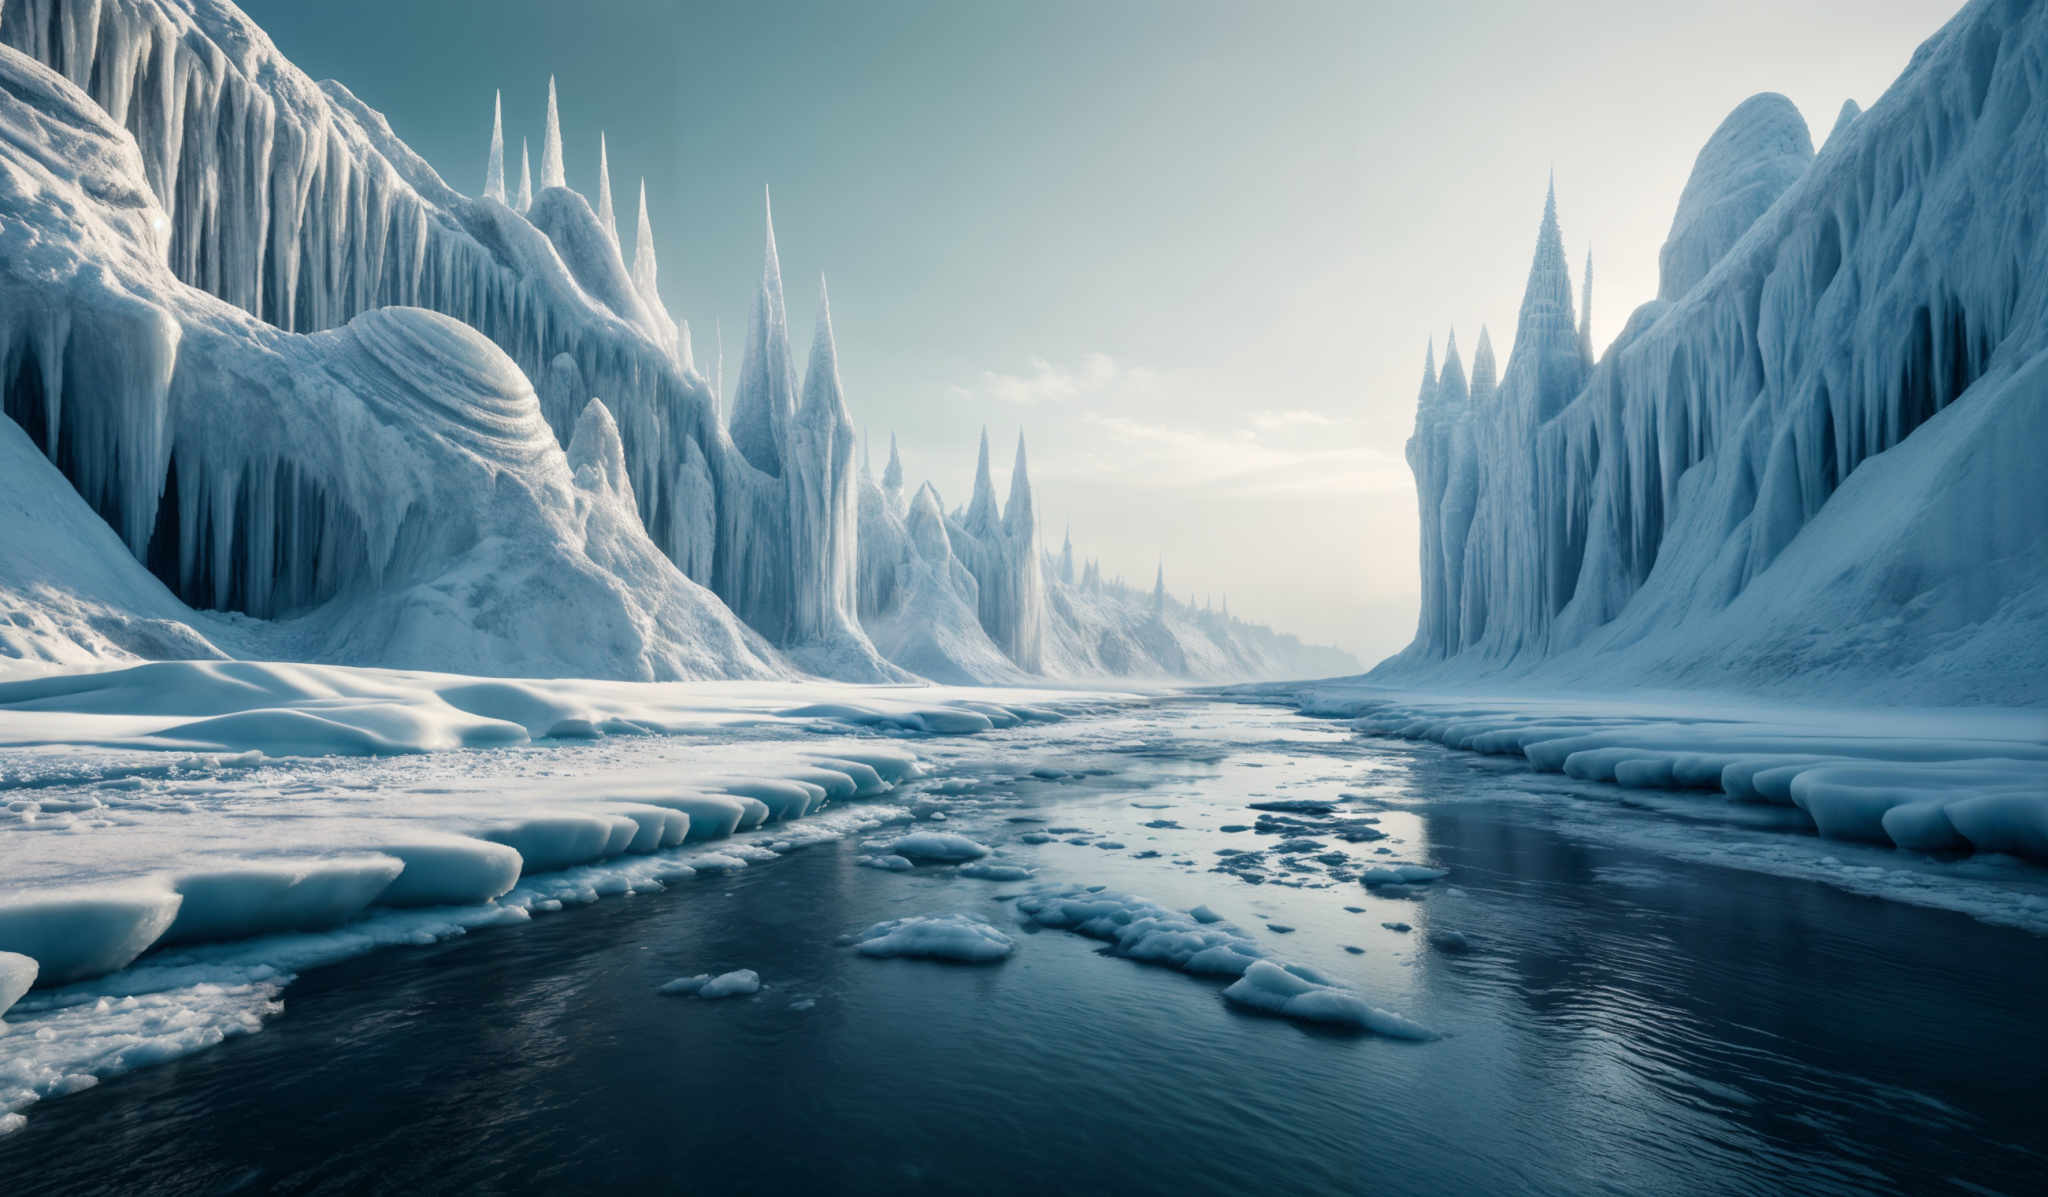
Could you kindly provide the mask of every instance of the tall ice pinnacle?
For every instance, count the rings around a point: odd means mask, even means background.
[[[566,186],[555,79],[550,75],[540,182],[542,189]]]
[[[1005,530],[1013,537],[1029,537],[1036,531],[1035,512],[1028,474],[1025,438],[1020,430],[1011,482],[1010,493],[1003,515]]]
[[[1532,404],[1537,420],[1547,419],[1565,406],[1581,389],[1587,372],[1580,333],[1574,318],[1570,278],[1558,220],[1554,181],[1548,189],[1535,252],[1519,316],[1513,354],[1507,371],[1511,378],[1521,369],[1529,381],[1517,392]]]
[[[1440,406],[1453,409],[1462,408],[1468,396],[1466,377],[1453,329],[1449,333],[1445,358],[1438,382],[1438,402]]]
[[[889,458],[882,476],[882,484],[885,490],[900,491],[903,485],[903,469],[899,453],[896,435],[892,430],[890,438]]]
[[[829,295],[825,278],[821,273],[817,315],[809,361],[805,375],[800,411],[805,422],[828,422],[836,415],[845,413],[845,405],[836,362],[836,344],[831,319]],[[850,430],[850,414],[846,419]]]
[[[999,521],[996,496],[992,480],[988,431],[985,426],[981,434],[976,475],[969,507],[963,520],[967,528],[976,535],[985,537],[996,527]]]
[[[615,246],[619,245],[619,240],[611,189],[606,138],[605,133],[600,131],[600,143],[599,182],[597,212],[602,229]]]
[[[1470,378],[1470,397],[1473,404],[1477,406],[1492,399],[1498,383],[1498,376],[1495,354],[1487,327],[1483,325],[1474,355]]]
[[[784,434],[795,411],[796,379],[788,339],[787,319],[772,217],[772,201],[764,187],[765,244],[762,281],[750,320],[747,345],[732,410],[730,429],[735,444],[755,466],[775,476],[781,475]]]
[[[635,243],[631,271],[634,284],[642,299],[650,308],[659,307],[658,267],[647,201],[645,178],[640,181]],[[604,215],[610,215],[608,186],[604,195]]]
[[[1592,337],[1591,322],[1593,275],[1592,253],[1588,248],[1582,280],[1582,298],[1580,306],[1579,323],[1581,351],[1589,367],[1595,360]]]
[[[502,91],[494,93],[494,110],[484,193],[486,199],[494,199],[502,203],[507,201],[504,174],[504,158],[502,124]]]
[[[517,209],[523,213],[532,207],[532,179],[527,139],[522,137],[520,176],[516,202]]]

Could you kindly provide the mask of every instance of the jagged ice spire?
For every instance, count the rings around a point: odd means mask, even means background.
[[[494,199],[503,204],[507,200],[504,175],[504,158],[502,124],[502,91],[494,92],[494,109],[484,192],[485,198]]]
[[[600,224],[606,235],[616,247],[619,240],[611,189],[608,159],[608,151],[605,133],[600,131],[600,151],[598,201],[597,205]]]
[[[555,78],[551,75],[549,81],[548,96],[540,184],[543,189],[566,186],[563,158],[562,136],[560,129]]]

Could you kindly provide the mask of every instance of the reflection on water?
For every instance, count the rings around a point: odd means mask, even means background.
[[[2048,991],[2048,956],[2035,936],[1801,881],[1705,866],[1573,834],[1543,781],[1433,749],[1361,743],[1335,728],[1257,708],[1190,704],[928,746],[950,775],[978,781],[946,804],[947,822],[1036,865],[1040,881],[1103,883],[1173,905],[1212,904],[1285,957],[1312,964],[1387,1006],[1450,1033],[1425,1045],[1319,1034],[1226,1008],[1213,984],[1103,956],[1093,940],[1024,931],[1011,961],[985,969],[859,958],[833,942],[841,933],[906,913],[969,910],[1011,927],[1004,898],[1021,886],[858,868],[856,844],[811,848],[772,864],[423,949],[389,951],[307,974],[286,993],[287,1013],[263,1033],[39,1107],[26,1130],[0,1140],[0,1188],[14,1192],[559,1190],[630,1186],[766,1192],[1906,1192],[2035,1189],[2046,1163],[2037,1096],[2048,1066],[2037,995]],[[1252,802],[1343,796],[1337,819],[1372,819],[1383,840],[1258,832]],[[754,967],[769,986],[755,999],[708,1003],[654,996],[673,975]],[[1451,873],[1424,891],[1372,892],[1351,878],[1381,860],[1427,861]],[[1259,868],[1218,871],[1218,850],[1258,853]],[[1080,828],[1041,846],[1018,838],[1045,825]],[[1428,936],[1453,929],[1470,950],[1433,950]]]

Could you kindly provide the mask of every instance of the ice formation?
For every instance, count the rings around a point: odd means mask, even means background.
[[[1287,644],[1247,625],[1129,632],[1112,602],[1059,600],[1042,552],[1021,441],[1004,510],[988,491],[965,518],[906,503],[896,454],[877,499],[852,465],[852,430],[823,297],[808,368],[797,376],[771,221],[742,374],[725,416],[722,354],[712,384],[696,372],[688,329],[665,310],[643,182],[630,266],[617,230],[604,140],[595,207],[566,187],[558,90],[550,78],[537,192],[523,141],[517,194],[507,201],[501,97],[495,97],[482,199],[459,195],[339,83],[314,85],[233,7],[172,0],[12,0],[0,25],[7,118],[0,145],[21,181],[0,198],[14,248],[0,263],[10,310],[35,314],[0,326],[0,380],[13,427],[0,428],[0,450],[21,459],[20,500],[67,526],[82,523],[18,449],[24,435],[165,590],[122,561],[45,562],[39,539],[0,535],[0,557],[25,563],[0,579],[0,607],[18,615],[3,644],[17,657],[62,663],[158,656],[281,655],[494,673],[647,677],[755,676],[796,669],[861,680],[1015,681],[1031,675],[1340,672],[1342,658],[1273,660]],[[624,468],[599,489],[565,487],[562,464],[593,398],[602,400]],[[195,614],[193,608],[255,615],[262,624]]]
[[[1800,115],[1782,96],[1761,95],[1738,106],[1700,153],[1665,247],[1660,297],[1639,307],[1597,365],[1577,329],[1554,194],[1546,201],[1514,345],[1497,385],[1464,384],[1447,352],[1443,378],[1426,368],[1409,455],[1420,495],[1422,604],[1415,641],[1376,675],[1389,683],[1504,676],[1578,685],[1642,683],[1772,689],[1925,703],[2048,702],[2048,497],[2037,462],[2048,443],[2046,230],[2039,216],[2048,115],[2040,101],[2048,12],[1984,0],[1970,5],[1919,51],[1897,84],[1866,113],[1846,112],[1816,158]]]

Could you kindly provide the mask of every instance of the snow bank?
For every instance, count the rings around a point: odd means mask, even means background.
[[[1534,768],[1586,780],[1649,788],[1717,790],[1736,801],[1791,806],[1807,814],[1823,837],[1866,841],[1922,851],[1977,850],[2048,862],[2048,797],[2039,781],[2048,766],[2048,727],[2037,710],[1986,708],[1941,710],[1775,707],[1752,700],[1641,695],[1621,698],[1478,697],[1405,694],[1359,683],[1333,683],[1301,692],[1302,709],[1328,716],[1348,716],[1362,733],[1437,742],[1453,748],[1524,757]]]
[[[861,955],[876,957],[903,957],[969,963],[993,963],[1005,959],[1014,951],[1015,941],[981,918],[966,914],[910,916],[878,923],[847,939]]]
[[[27,956],[38,962],[37,983],[48,987],[115,971],[129,964],[162,935],[175,919],[183,898],[170,888],[131,886],[34,894],[0,902],[0,951]]]
[[[361,858],[279,863],[253,862],[229,868],[183,874],[170,883],[182,898],[175,919],[158,942],[164,944],[236,939],[281,932],[327,930],[356,918],[381,896],[406,866],[399,858],[381,855]]]
[[[403,861],[403,870],[375,899],[379,905],[395,907],[422,907],[484,904],[501,896],[515,886],[525,865],[522,855],[512,846],[464,836],[449,835],[412,842],[379,844],[379,852]]]

